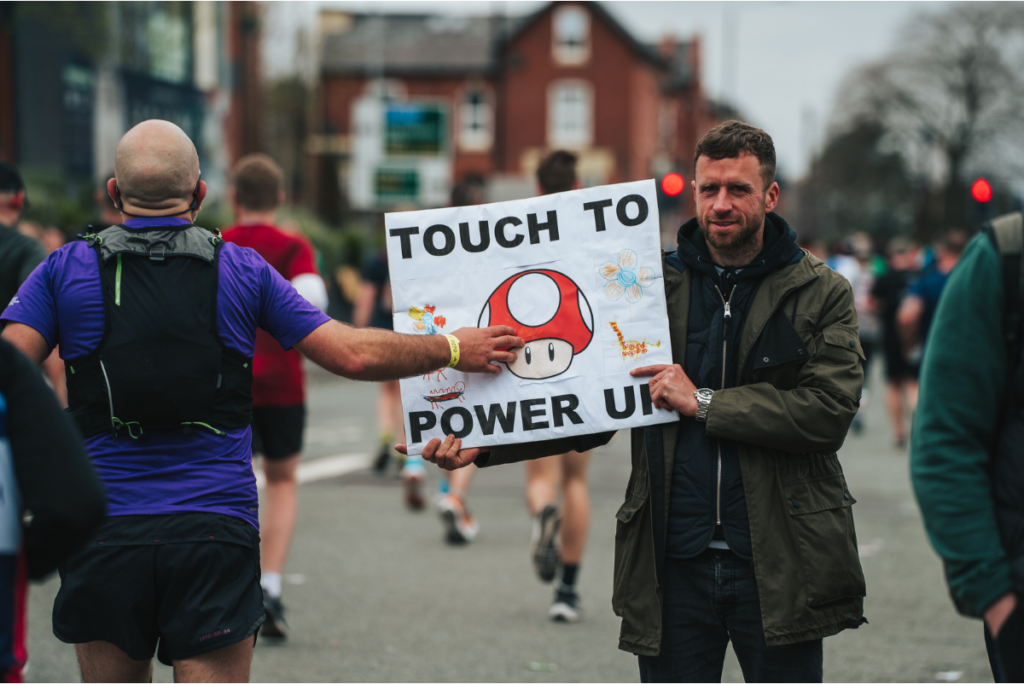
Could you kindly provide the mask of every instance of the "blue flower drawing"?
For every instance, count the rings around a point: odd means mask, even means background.
[[[627,301],[631,303],[636,303],[640,301],[643,295],[643,290],[653,284],[655,278],[655,274],[652,268],[640,265],[637,254],[633,250],[624,249],[619,252],[616,263],[607,262],[599,268],[599,272],[604,279],[608,281],[603,289],[606,298],[611,301],[617,301],[625,294]]]

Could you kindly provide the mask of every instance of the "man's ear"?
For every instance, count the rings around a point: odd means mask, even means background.
[[[197,205],[194,211],[197,213],[201,210],[202,203],[207,195],[208,190],[207,185],[205,181],[200,180],[198,184],[198,191],[196,195]]]
[[[116,180],[115,178],[112,178],[107,181],[106,185],[107,193],[116,207],[118,204],[118,194]]]
[[[777,205],[780,191],[780,189],[777,182],[773,182],[766,192],[764,209],[765,213],[769,213],[773,211]]]

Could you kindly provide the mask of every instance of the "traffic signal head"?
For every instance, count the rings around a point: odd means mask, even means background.
[[[992,198],[993,192],[991,184],[984,178],[979,178],[972,183],[970,191],[972,198],[979,203],[988,203]]]
[[[685,185],[685,181],[680,173],[672,172],[667,174],[662,178],[661,185],[662,192],[669,197],[676,197],[683,192]]]

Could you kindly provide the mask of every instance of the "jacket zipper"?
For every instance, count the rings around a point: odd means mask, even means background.
[[[719,388],[724,390],[726,379],[728,326],[732,316],[731,311],[731,300],[735,292],[736,286],[731,289],[727,300],[716,284],[715,287],[716,291],[722,300],[724,308],[723,325],[722,381]],[[721,450],[721,442],[719,438],[717,446],[717,475],[716,498],[716,525],[720,527],[722,523],[721,514],[721,490],[723,461]]]

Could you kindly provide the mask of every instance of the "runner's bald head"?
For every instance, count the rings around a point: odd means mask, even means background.
[[[121,197],[126,208],[163,212],[175,210],[181,213],[191,201],[200,173],[198,156],[194,145],[188,136],[177,126],[167,121],[153,119],[140,123],[126,133],[117,146],[115,160],[115,176]]]

